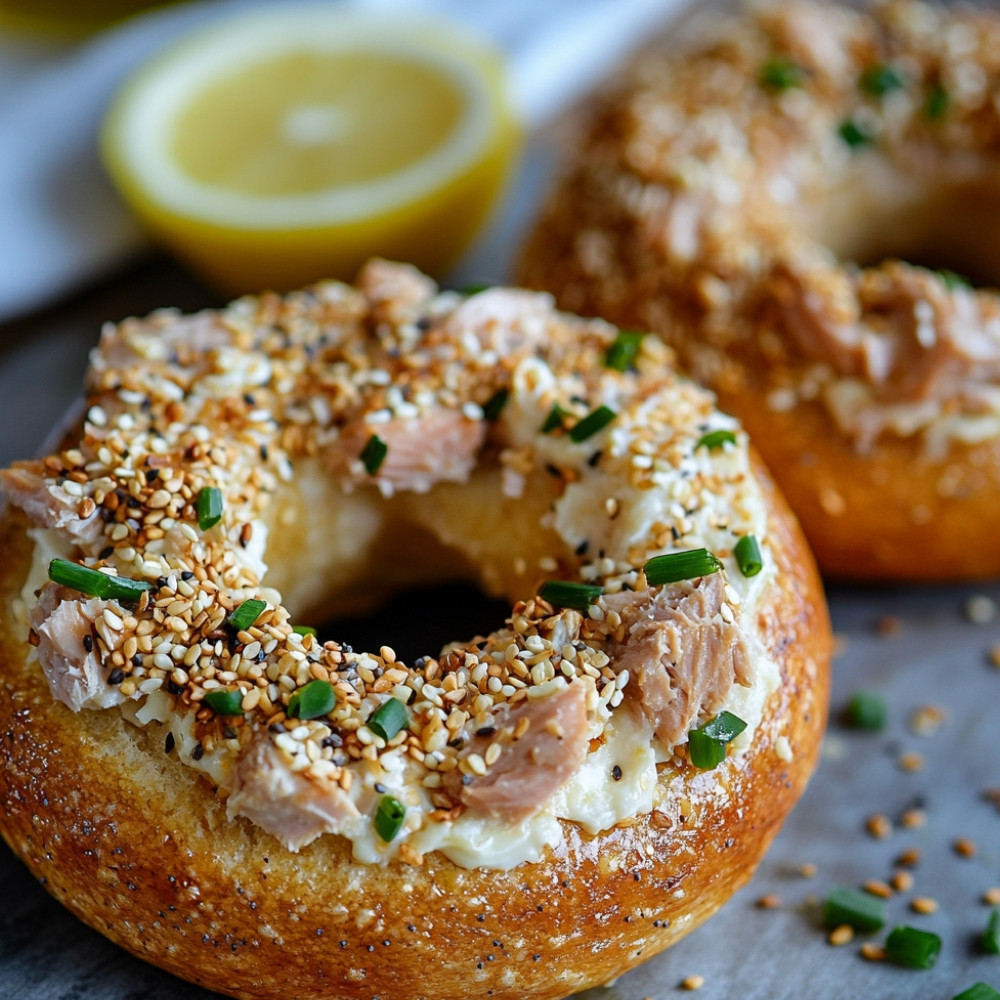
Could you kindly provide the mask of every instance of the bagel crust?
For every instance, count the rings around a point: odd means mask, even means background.
[[[83,920],[139,957],[210,989],[245,998],[556,998],[608,981],[698,926],[748,880],[816,763],[827,706],[830,624],[815,568],[795,520],[738,426],[715,410],[709,394],[671,373],[669,353],[654,337],[630,342],[628,364],[612,359],[621,339],[613,326],[554,313],[547,296],[499,288],[469,297],[440,292],[412,269],[373,261],[353,288],[332,283],[288,296],[241,300],[221,313],[162,315],[107,328],[91,361],[86,418],[54,455],[4,471],[0,529],[0,700],[2,836],[55,897]],[[458,575],[513,602],[506,625],[405,666],[385,644],[376,655],[292,630],[292,619],[364,605],[360,595]],[[688,733],[728,710],[748,724],[715,767],[692,765]],[[698,547],[709,541],[715,559],[687,579],[656,583],[651,559]],[[90,577],[63,579],[67,562],[133,583],[108,596]],[[545,579],[592,586],[579,610],[546,588]],[[394,699],[406,715],[398,733],[381,730],[375,713]],[[760,572],[734,554],[746,535],[760,542]],[[386,835],[378,817],[387,798],[402,808],[401,825]],[[575,431],[603,399],[611,420],[587,435]],[[336,698],[312,712],[303,707],[317,682]],[[369,457],[373,427],[389,446],[378,462]],[[650,534],[645,510],[677,519]],[[227,691],[243,701],[222,711],[214,697]],[[435,433],[409,452],[411,430]]]
[[[638,58],[598,106],[525,247],[519,277],[526,286],[550,290],[562,308],[657,332],[676,350],[680,366],[717,394],[721,409],[740,417],[799,519],[824,575],[860,580],[943,581],[991,577],[1000,573],[1000,533],[983,529],[995,524],[1000,471],[1000,298],[957,277],[955,270],[994,287],[1000,280],[994,233],[1000,201],[994,166],[1000,129],[1000,17],[995,10],[891,0],[859,10],[840,3],[782,0],[704,24],[681,45]]]

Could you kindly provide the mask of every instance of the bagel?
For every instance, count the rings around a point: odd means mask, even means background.
[[[0,822],[5,839],[52,893],[84,921],[137,955],[191,981],[239,998],[556,998],[614,977],[691,931],[746,881],[813,770],[826,712],[830,632],[823,592],[800,530],[736,422],[716,411],[710,394],[673,372],[665,345],[555,312],[548,295],[501,287],[463,297],[405,266],[373,260],[352,287],[332,282],[283,297],[267,295],[187,317],[166,311],[106,328],[90,362],[85,418],[53,454],[3,471],[0,730],[4,735]],[[512,602],[506,624],[404,666],[388,643],[364,653],[298,626],[361,608],[387,591],[448,579],[467,580]]]
[[[1000,256],[993,236],[1000,210],[995,163],[1000,134],[1000,13],[897,0],[858,10],[842,4],[790,0],[700,22],[679,45],[653,46],[606,92],[587,121],[523,248],[518,275],[524,285],[551,290],[562,308],[659,333],[675,350],[681,367],[716,392],[721,409],[739,417],[798,517],[824,575],[853,580],[955,581],[1000,574],[996,497],[1000,482],[1000,299],[992,289],[971,287],[956,271],[987,285],[1000,283]]]

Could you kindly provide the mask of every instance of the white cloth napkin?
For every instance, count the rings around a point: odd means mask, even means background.
[[[236,9],[287,0],[203,0],[150,12],[74,47],[0,39],[0,322],[44,305],[114,269],[146,243],[143,234],[104,176],[97,154],[97,129],[108,100],[125,77],[158,50],[196,27]],[[402,7],[426,10],[459,21],[493,39],[509,56],[511,97],[528,129],[539,129],[654,29],[669,22],[685,0],[409,0],[339,0],[389,13]]]

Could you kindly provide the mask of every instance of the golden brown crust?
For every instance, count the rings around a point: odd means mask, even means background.
[[[1000,131],[995,99],[1000,73],[995,55],[1000,23],[994,13],[893,0],[862,14],[835,3],[776,3],[691,52],[658,52],[631,69],[602,100],[525,248],[519,278],[525,285],[550,290],[562,308],[661,334],[693,377],[716,392],[721,409],[741,419],[798,516],[824,574],[847,579],[937,581],[985,578],[1000,573],[1000,543],[993,541],[1000,458],[993,397],[997,381],[996,294],[959,289],[930,271],[894,262],[867,269],[841,265],[834,255],[864,264],[897,254],[967,254],[954,268],[991,269],[989,252],[975,240],[995,193],[979,168]],[[850,149],[836,134],[847,120],[872,128],[866,144]],[[764,72],[790,66],[799,76],[786,88],[766,81]],[[884,95],[872,81],[874,72],[906,66]],[[976,42],[958,56],[943,42],[951,29]],[[973,70],[982,84],[976,94],[961,93],[953,81]],[[981,337],[975,363],[963,337]]]
[[[0,611],[0,724],[6,761],[0,777],[4,837],[51,893],[91,926],[144,959],[209,988],[240,997],[456,997],[491,991],[494,997],[556,998],[607,980],[672,943],[714,912],[750,875],[815,765],[826,708],[829,631],[822,591],[794,521],[762,471],[770,506],[770,535],[779,570],[774,594],[761,608],[762,635],[781,666],[782,682],[749,751],[712,772],[664,769],[660,776],[668,792],[659,811],[593,838],[570,826],[558,855],[508,871],[466,870],[433,853],[416,866],[398,862],[382,867],[351,862],[347,841],[327,836],[294,855],[244,819],[230,823],[211,786],[157,745],[157,737],[110,712],[73,712],[53,701],[14,611],[32,552],[23,517],[7,505],[0,516],[0,547],[5,554]],[[775,749],[779,734],[788,739],[793,755],[788,762]]]

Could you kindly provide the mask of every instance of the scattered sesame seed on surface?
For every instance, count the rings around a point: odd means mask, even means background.
[[[866,829],[871,836],[877,839],[887,839],[891,834],[893,829],[891,820],[885,814],[877,813],[869,816],[865,823]]]
[[[939,904],[935,899],[928,897],[917,897],[910,901],[910,909],[914,912],[923,915],[930,915],[936,913],[939,908]]]
[[[701,989],[705,984],[705,980],[703,976],[696,974],[692,974],[683,979],[680,984],[680,989],[688,991],[693,991]]]
[[[862,957],[869,961],[876,962],[883,961],[887,958],[885,949],[883,946],[875,942],[868,941],[863,943],[860,949],[860,953]]]
[[[842,924],[831,931],[827,938],[828,943],[835,947],[841,947],[850,943],[854,938],[854,929],[848,924]]]
[[[965,858],[971,858],[977,855],[977,846],[971,839],[962,837],[955,840],[952,845],[954,853],[959,856]]]
[[[757,909],[774,909],[779,908],[782,904],[781,897],[775,893],[769,893],[758,898],[756,902]]]

